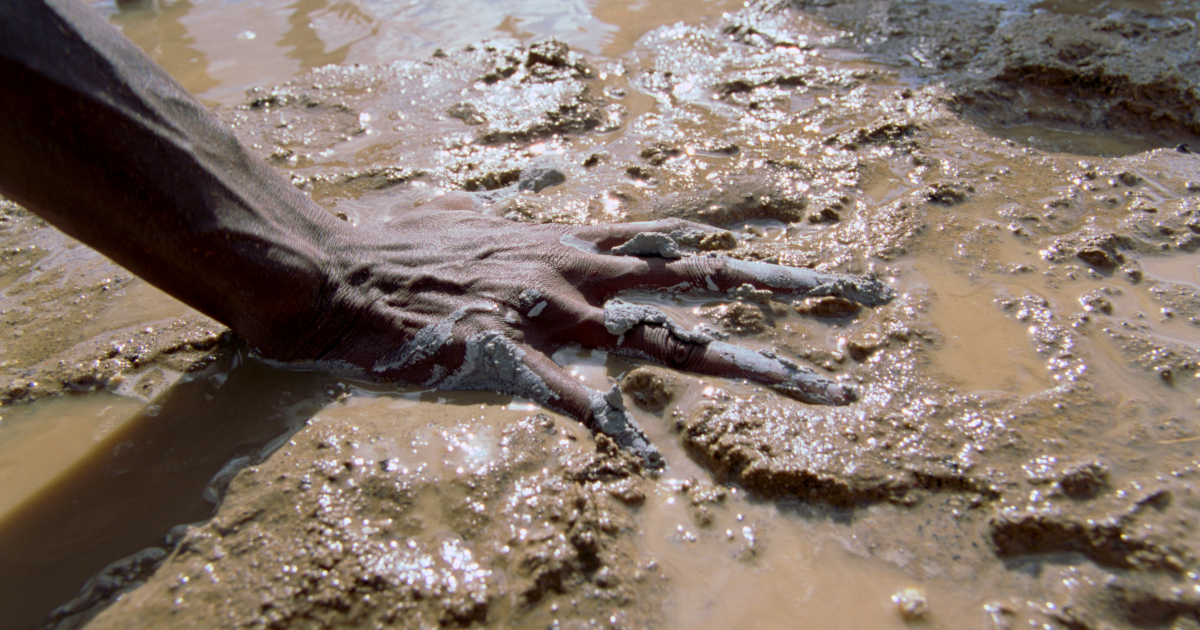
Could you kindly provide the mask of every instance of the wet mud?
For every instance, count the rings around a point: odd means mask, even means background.
[[[0,240],[4,261],[3,295],[0,299],[0,316],[4,316],[5,334],[0,382],[0,400],[7,404],[29,401],[66,392],[106,391],[149,401],[189,370],[201,370],[221,345],[230,345],[226,329],[182,306],[164,306],[161,313],[146,312],[131,314],[123,302],[128,294],[142,295],[155,293],[132,275],[61,234],[25,210],[8,202],[0,202]],[[154,315],[178,315],[154,322]]]
[[[727,627],[752,613],[763,627],[1195,628],[1200,626],[1200,166],[1196,4],[1183,2],[764,2],[652,28],[617,52],[572,47],[549,34],[444,47],[420,59],[323,66],[217,107],[245,143],[333,213],[354,223],[383,221],[449,190],[475,192],[479,209],[518,221],[588,223],[682,217],[730,230],[631,243],[629,254],[724,255],[834,273],[876,274],[897,296],[872,310],[829,296],[790,301],[747,287],[727,295],[623,295],[629,309],[812,369],[856,393],[844,407],[810,405],[746,382],[706,378],[581,351],[555,357],[596,390],[616,379],[630,412],[662,452],[668,468],[656,475],[604,438],[510,396],[391,391],[272,370],[246,357],[227,332],[176,305],[121,317],[111,314],[146,301],[134,278],[57,235],[15,205],[3,206],[5,419],[64,397],[120,396],[162,405],[229,380],[241,389],[194,411],[271,425],[174,483],[219,505],[212,516],[191,503],[176,520],[91,560],[91,581],[58,586],[59,599],[24,608],[18,627]],[[62,512],[69,503],[34,496],[6,518],[28,521]],[[57,483],[104,497],[82,481],[99,477],[87,467]],[[256,395],[280,402],[237,410]],[[118,436],[144,452],[151,442]]]
[[[125,627],[131,618],[153,620],[156,627],[193,627],[199,621],[215,619],[232,627],[436,627],[511,620],[548,627],[558,616],[638,627],[652,625],[664,581],[654,562],[639,552],[628,535],[634,524],[625,506],[645,501],[640,463],[608,442],[596,448],[584,432],[560,418],[511,412],[480,415],[478,406],[443,409],[435,423],[404,423],[406,401],[379,399],[367,404],[327,408],[263,464],[244,469],[233,479],[219,514],[207,523],[182,532],[170,559],[156,572],[156,578],[100,615],[88,627]]]
[[[953,94],[953,105],[974,123],[1047,148],[1108,155],[1159,146],[1195,145],[1200,126],[1194,107],[1197,96],[1196,6],[1185,2],[1010,2],[1006,3],[906,2],[797,0],[794,4],[848,30],[855,45],[881,60],[913,68],[918,75],[944,81]],[[1044,126],[1064,133],[1054,135],[1038,134],[1027,125]],[[1113,145],[1122,138],[1132,145],[1122,149]],[[1113,137],[1109,140],[1085,138],[1097,133]]]

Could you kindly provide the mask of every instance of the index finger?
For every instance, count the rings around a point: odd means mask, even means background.
[[[811,269],[744,260],[722,256],[691,256],[676,260],[653,257],[613,256],[594,253],[595,258],[589,270],[589,282],[603,293],[610,294],[628,290],[646,289],[655,290],[667,288],[725,293],[748,284],[757,289],[766,289],[776,294],[800,297],[838,296],[872,308],[891,302],[895,293],[891,286],[875,275],[856,275],[821,272]]]
[[[793,267],[731,258],[726,258],[723,267],[717,274],[731,279],[736,286],[740,286],[739,279],[758,288],[777,290],[808,297],[834,296],[840,297],[873,307],[885,304],[894,297],[894,290],[875,275],[865,276],[819,272],[808,268]]]

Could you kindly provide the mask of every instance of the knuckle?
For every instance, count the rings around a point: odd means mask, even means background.
[[[714,278],[718,279],[722,278],[726,260],[725,256],[690,256],[678,262],[684,275],[697,285],[706,288]]]
[[[571,272],[585,272],[594,266],[589,260],[578,251],[570,248],[556,248],[545,253],[545,263],[538,271],[538,275],[545,277],[561,276]]]
[[[701,344],[681,340],[675,337],[666,331],[661,360],[663,364],[673,368],[692,371],[702,363],[706,346]]]

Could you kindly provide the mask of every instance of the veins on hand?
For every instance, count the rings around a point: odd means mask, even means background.
[[[651,469],[663,466],[662,457],[625,410],[619,390],[596,391],[580,383],[549,358],[560,346],[573,344],[655,362],[696,373],[756,381],[799,400],[812,404],[845,405],[857,400],[854,388],[772,353],[756,352],[677,325],[655,307],[626,303],[614,297],[625,290],[668,289],[723,294],[748,287],[780,296],[835,296],[867,306],[879,306],[893,299],[893,290],[878,278],[827,273],[716,256],[681,256],[681,246],[722,230],[681,220],[590,226],[522,224],[476,212],[470,195],[452,194],[432,201],[378,228],[359,227],[335,247],[326,304],[306,335],[305,354],[286,353],[289,360],[315,360],[355,369],[362,376],[453,390],[484,389],[524,397],[571,416],[642,457]]]

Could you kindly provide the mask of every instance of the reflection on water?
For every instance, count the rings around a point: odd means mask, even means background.
[[[76,460],[86,455],[112,431],[117,430],[142,410],[144,403],[134,399],[102,393],[84,397],[57,397],[32,405],[13,406],[4,410],[0,444],[0,516],[4,515],[57,477]]]
[[[373,35],[377,32],[377,22],[363,12],[354,4],[347,2],[337,2],[331,8],[326,0],[299,0],[290,7],[291,12],[287,19],[291,27],[276,44],[282,48],[290,49],[286,56],[298,62],[302,71],[330,64],[344,63],[351,46],[354,42]],[[322,42],[324,50],[319,52],[311,49],[313,42]]]
[[[979,126],[997,137],[1009,139],[1028,146],[1051,152],[1061,152],[1089,156],[1113,157],[1129,155],[1150,150],[1161,146],[1161,142],[1154,142],[1142,137],[1110,131],[1104,134],[1072,130],[1056,129],[1048,126],[1031,124],[1000,127],[993,125],[982,124]]]
[[[1139,261],[1148,275],[1169,282],[1187,283],[1200,290],[1200,255],[1194,254],[1143,258]]]
[[[607,0],[572,0],[568,2],[542,0],[496,3],[473,0],[414,0],[410,2],[326,0],[272,0],[264,2],[229,2],[221,0],[100,0],[92,4],[194,94],[205,99],[228,104],[239,100],[248,87],[281,83],[306,70],[330,64],[377,64],[429,57],[435,50],[460,48],[489,38],[514,37],[527,41],[554,36],[578,50],[614,56],[627,51],[642,34],[661,25],[684,19],[696,20],[738,8],[742,3],[736,0],[707,0],[697,3],[618,2]]]
[[[90,414],[63,408],[72,404],[69,400],[40,403],[37,411],[65,413],[61,419],[75,432],[99,438],[91,448],[77,453],[79,460],[61,472],[51,485],[0,513],[0,603],[4,628],[29,628],[51,610],[71,598],[92,574],[111,562],[149,546],[162,545],[163,535],[176,525],[210,518],[213,506],[202,498],[207,483],[231,458],[257,455],[263,446],[296,429],[319,408],[332,379],[320,373],[279,371],[231,353],[216,365],[186,383],[179,383],[136,415],[102,416],[99,426],[81,426]],[[106,397],[87,398],[81,404],[101,405],[112,404]],[[47,457],[52,461],[61,461],[61,451]],[[133,412],[129,403],[123,407],[126,414]]]
[[[117,2],[116,8],[120,10],[111,15],[112,22],[194,94],[203,94],[219,84],[209,73],[210,60],[206,52],[196,47],[197,40],[182,20],[193,8],[192,0],[178,0],[170,3],[159,0],[129,0]]]
[[[937,353],[939,371],[946,381],[964,392],[1002,391],[1010,394],[1027,395],[1050,387],[1052,383],[1044,362],[1030,345],[1025,326],[1007,317],[996,305],[1000,288],[998,282],[972,282],[945,266],[923,260],[916,264],[914,276],[909,278],[910,290],[926,291],[932,302],[929,317],[943,337],[942,346]],[[987,357],[987,361],[980,361],[979,357]]]

